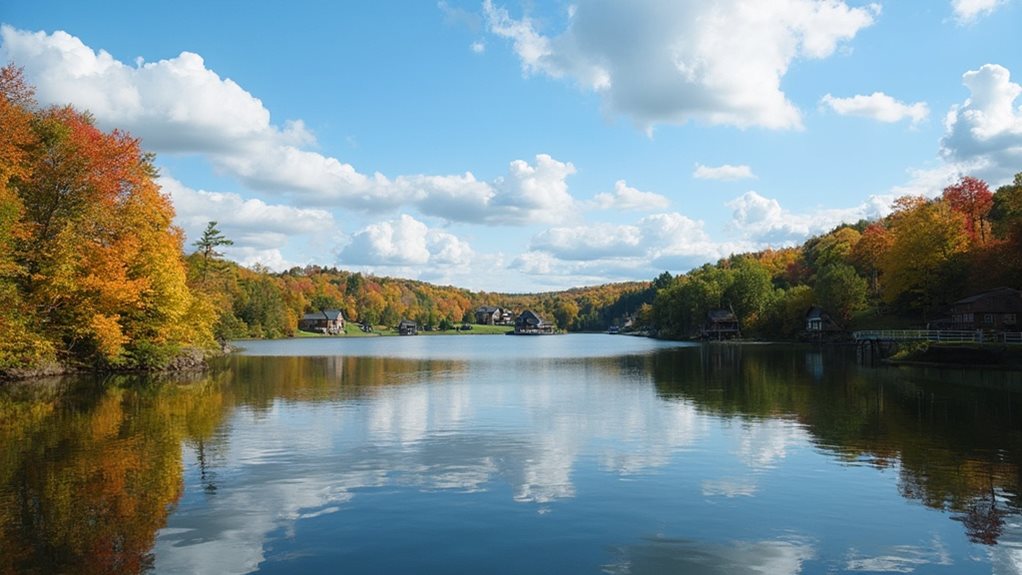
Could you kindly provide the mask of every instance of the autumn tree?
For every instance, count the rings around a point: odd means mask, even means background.
[[[2,146],[4,184],[0,200],[4,231],[3,286],[21,316],[27,318],[61,361],[116,366],[160,364],[184,345],[207,345],[211,338],[207,320],[186,286],[182,252],[182,234],[172,223],[174,212],[169,200],[158,188],[152,156],[142,151],[138,140],[119,130],[105,133],[97,128],[90,116],[68,107],[35,110],[19,85],[17,74],[5,68],[0,85],[15,96],[5,96],[1,121],[11,124],[15,138]],[[24,131],[26,117],[30,117],[29,132]],[[29,352],[4,349],[4,354]]]
[[[32,127],[34,102],[32,88],[24,82],[21,70],[12,66],[0,67],[0,175],[0,301],[4,302],[0,309],[0,369],[29,366],[53,359],[55,351],[52,345],[38,330],[38,325],[32,319],[30,311],[25,305],[19,285],[25,278],[26,270],[17,256],[16,247],[27,231],[23,218],[24,206],[18,192],[18,186],[32,177],[32,151],[38,143],[38,137]]]
[[[1012,184],[999,187],[993,196],[991,209],[989,215],[994,233],[1001,238],[1008,238],[1012,236],[1022,237],[1022,172],[1015,174]]]
[[[964,262],[963,255],[970,244],[964,223],[964,216],[944,202],[909,198],[896,201],[896,211],[891,217],[892,244],[881,259],[880,270],[884,278],[882,289],[884,300],[890,303],[902,303],[910,310],[923,312],[946,303],[960,292]]]
[[[964,224],[970,239],[975,243],[983,244],[988,240],[990,224],[987,217],[993,205],[993,195],[984,181],[970,176],[965,176],[956,183],[944,189],[942,198],[950,207],[964,216]]]
[[[820,305],[844,324],[848,323],[854,313],[865,307],[868,287],[866,280],[859,276],[852,266],[837,262],[828,265],[818,272],[816,284],[814,290]]]
[[[875,222],[866,227],[861,236],[860,240],[854,247],[851,254],[851,260],[859,271],[868,278],[870,291],[873,296],[880,296],[880,272],[881,264],[894,239],[883,224]]]
[[[805,245],[806,259],[814,270],[819,270],[831,265],[848,263],[855,247],[859,242],[861,238],[860,232],[850,226],[843,226],[821,237],[808,240]]]

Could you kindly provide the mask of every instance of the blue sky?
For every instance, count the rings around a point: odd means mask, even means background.
[[[23,66],[41,104],[71,103],[94,114],[100,127],[127,129],[158,155],[162,187],[172,198],[190,243],[211,219],[236,243],[227,255],[242,263],[279,269],[311,263],[492,291],[540,291],[677,273],[736,252],[797,244],[842,222],[884,215],[895,197],[908,193],[934,195],[963,174],[985,178],[994,188],[1022,170],[1022,38],[1022,0],[970,0],[878,2],[795,0],[518,2],[512,1],[215,3],[33,2],[7,4],[0,12],[0,59]]]

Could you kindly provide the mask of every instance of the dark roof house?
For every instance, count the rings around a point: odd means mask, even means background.
[[[515,320],[514,334],[519,335],[541,335],[554,333],[554,325],[547,322],[541,318],[534,312],[530,310],[524,310]]]
[[[805,317],[805,331],[815,333],[840,331],[840,327],[822,307],[814,305],[807,310]]]
[[[1000,287],[973,295],[957,301],[951,306],[951,315],[952,325],[955,329],[970,330],[979,329],[1005,331],[1020,331],[1019,318],[1022,313],[1022,294],[1019,290],[1007,287]]]
[[[406,319],[402,319],[398,326],[398,331],[399,335],[417,335],[417,326],[416,322]]]
[[[502,308],[490,306],[481,306],[475,310],[475,314],[476,324],[493,325],[500,321]]]
[[[724,309],[715,309],[709,311],[702,331],[702,337],[706,339],[720,340],[736,338],[741,336],[738,319],[732,311]]]
[[[303,331],[335,335],[344,331],[345,321],[341,310],[332,309],[304,314],[299,321],[298,326],[299,330]]]

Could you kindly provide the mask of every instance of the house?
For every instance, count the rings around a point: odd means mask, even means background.
[[[486,325],[495,325],[500,322],[502,315],[502,309],[498,307],[488,306],[481,306],[474,311],[476,323]]]
[[[481,306],[474,311],[476,323],[487,325],[511,325],[513,322],[513,315],[510,309],[492,306]]]
[[[709,311],[702,331],[702,337],[706,339],[720,340],[736,338],[741,336],[737,318],[732,311],[724,309],[715,309]]]
[[[840,327],[823,308],[813,305],[807,311],[805,315],[805,331],[811,333],[823,333],[840,331]]]
[[[545,321],[536,314],[530,310],[524,310],[515,320],[514,334],[519,335],[541,335],[554,333],[554,325]]]
[[[322,310],[317,312],[307,313],[299,320],[298,329],[302,331],[335,335],[344,332],[345,322],[341,310],[332,309],[330,310]]]
[[[1019,318],[1022,314],[1022,292],[1016,289],[1005,287],[1000,287],[970,296],[954,302],[951,308],[951,323],[954,329],[967,330],[973,330],[1020,331]]]
[[[403,319],[398,326],[398,331],[399,335],[417,335],[417,326],[416,322],[407,319]]]

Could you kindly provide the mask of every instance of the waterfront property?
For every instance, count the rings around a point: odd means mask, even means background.
[[[345,321],[341,310],[331,309],[305,314],[299,321],[298,329],[302,331],[334,335],[344,332]]]
[[[970,296],[957,301],[951,306],[951,319],[954,329],[967,330],[1018,331],[1020,326],[1018,320],[1022,312],[1022,292],[1016,289],[1005,287],[1001,287]]]
[[[411,320],[403,319],[398,326],[398,331],[399,335],[417,335],[418,328],[417,327],[417,323]]]
[[[840,327],[822,307],[814,305],[807,310],[805,318],[805,330],[812,334],[835,332],[840,331]]]
[[[519,335],[539,335],[552,334],[555,330],[555,326],[541,318],[534,312],[530,310],[526,310],[516,318],[515,323],[514,334]]]
[[[701,334],[704,339],[716,340],[733,339],[741,336],[738,319],[732,311],[724,309],[715,309],[708,312],[706,320]]]
[[[492,306],[481,306],[474,311],[476,323],[484,325],[511,325],[513,316],[510,309]]]

